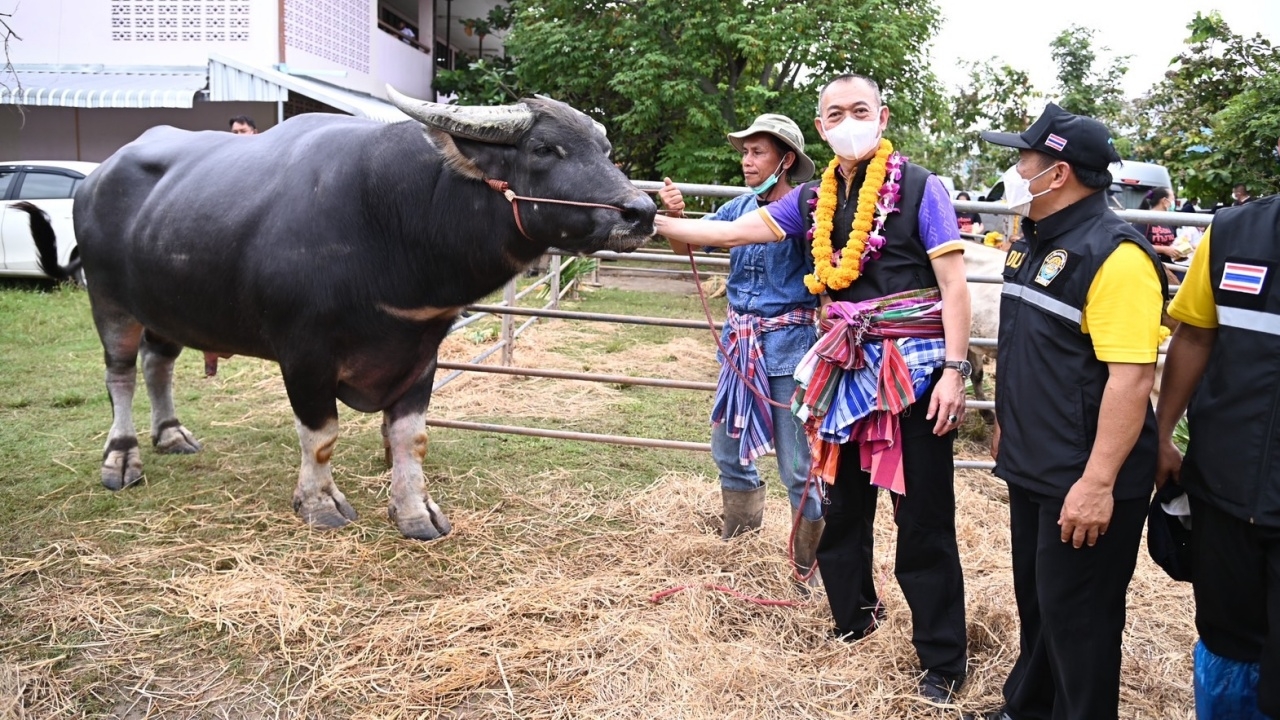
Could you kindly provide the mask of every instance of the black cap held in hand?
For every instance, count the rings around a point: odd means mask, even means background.
[[[1092,118],[1069,113],[1051,102],[1039,118],[1025,132],[1019,133],[984,131],[979,137],[990,143],[1013,148],[1034,150],[1083,168],[1095,170],[1107,170],[1110,164],[1122,160],[1114,147],[1109,129],[1102,123]]]

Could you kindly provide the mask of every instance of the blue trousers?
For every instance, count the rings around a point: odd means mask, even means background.
[[[793,513],[800,504],[810,466],[810,452],[801,422],[787,409],[770,407],[774,428],[774,441],[780,476],[787,489]],[[754,462],[745,466],[739,464],[740,440],[729,437],[724,422],[713,425],[711,440],[712,455],[718,467],[721,486],[726,490],[743,492],[757,489],[763,484]],[[773,400],[789,407],[797,385],[790,375],[769,377],[770,394]],[[804,501],[803,516],[810,521],[823,518],[823,509],[816,485]]]

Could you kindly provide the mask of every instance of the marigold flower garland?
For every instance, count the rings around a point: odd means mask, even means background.
[[[834,158],[823,173],[818,196],[809,202],[813,208],[813,222],[809,233],[814,261],[814,273],[804,276],[805,285],[812,294],[821,294],[828,289],[841,290],[848,287],[861,276],[865,262],[878,258],[884,244],[883,225],[888,215],[899,211],[897,204],[900,199],[900,181],[905,158],[895,151],[891,142],[882,137],[878,150],[868,166],[865,179],[859,191],[857,208],[848,241],[842,250],[838,266],[833,262],[835,253],[832,245],[833,219],[837,204],[837,186],[835,174],[840,158]]]

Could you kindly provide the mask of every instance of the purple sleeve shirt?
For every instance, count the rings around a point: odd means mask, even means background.
[[[936,176],[930,175],[926,182],[918,216],[919,236],[926,251],[931,258],[956,250],[963,250],[963,244],[955,218],[955,212],[946,188]],[[801,187],[796,187],[784,196],[761,209],[772,226],[785,237],[803,238],[805,233],[804,218],[801,213],[798,200]]]
[[[954,250],[963,250],[963,243],[955,217],[955,211],[948,192],[940,180],[933,174],[927,178],[918,215],[918,225],[920,238],[930,259]]]

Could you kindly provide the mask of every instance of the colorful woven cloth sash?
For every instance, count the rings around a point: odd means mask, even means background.
[[[804,423],[811,447],[812,475],[833,484],[838,470],[839,446],[851,440],[859,444],[861,464],[873,484],[905,495],[901,445],[899,441],[899,416],[927,389],[932,373],[945,359],[940,291],[933,287],[858,303],[836,302],[827,306],[826,318],[820,322],[820,339],[800,362],[795,374],[799,387],[793,400],[793,410]]]
[[[770,388],[759,334],[794,325],[813,325],[817,318],[816,310],[801,308],[769,319],[750,314],[740,314],[730,308],[726,324],[729,330],[725,348],[725,358],[718,380],[711,418],[712,423],[728,422],[727,433],[731,438],[741,438],[739,460],[744,467],[772,450],[774,437],[772,414],[769,406],[761,397],[770,398]]]

